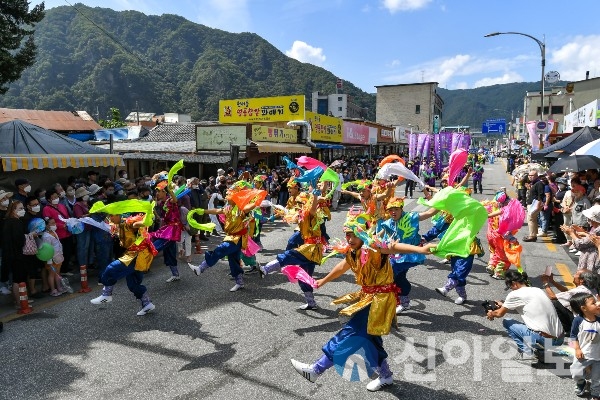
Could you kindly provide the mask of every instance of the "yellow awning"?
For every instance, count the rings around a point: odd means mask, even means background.
[[[263,142],[259,141],[251,141],[257,146],[259,153],[300,153],[302,154],[307,153],[311,153],[312,151],[311,147],[305,145],[294,143]]]
[[[67,168],[124,166],[122,155],[108,154],[35,154],[30,155],[26,154],[0,154],[2,162],[3,171],[7,172],[21,170]]]

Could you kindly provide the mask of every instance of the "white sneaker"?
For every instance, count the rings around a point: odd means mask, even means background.
[[[269,274],[265,271],[264,266],[265,265],[259,265],[259,271],[260,277],[261,279],[265,278],[266,274],[267,275]]]
[[[112,302],[112,296],[108,296],[102,295],[100,296],[95,298],[89,301],[93,304],[94,304],[98,305],[107,303]]]
[[[582,254],[582,252],[580,251],[578,251],[573,254],[576,256],[581,256]]]
[[[196,266],[190,263],[188,263],[189,268],[195,273],[195,275],[199,276],[201,272],[199,266]]]
[[[300,310],[317,310],[319,309],[318,305],[313,305],[305,304],[303,305],[298,307],[297,309]]]
[[[401,304],[396,307],[396,314],[397,314],[401,313],[410,309],[410,305],[403,305]]]
[[[9,295],[13,292],[11,290],[6,287],[4,287],[4,286],[0,288],[0,294],[5,295]]]
[[[168,283],[169,283],[173,282],[178,281],[180,280],[180,276],[172,276],[165,281]]]
[[[458,296],[454,302],[455,304],[460,305],[464,303],[465,302],[465,298],[459,296],[459,298]]]
[[[378,391],[384,387],[389,386],[393,384],[393,376],[391,376],[387,378],[383,378],[379,377],[373,380],[367,384],[366,389],[372,392]]]
[[[315,382],[319,375],[315,373],[311,365],[304,363],[302,363],[291,358],[291,362],[295,370],[306,379],[313,383]]]
[[[137,313],[138,316],[142,316],[145,315],[151,311],[155,309],[155,307],[151,301],[138,312]]]
[[[235,292],[239,290],[244,288],[244,287],[243,283],[242,285],[238,284],[235,284],[230,290],[230,292]]]
[[[450,260],[448,259],[443,259],[445,260],[441,261],[441,264],[450,264]]]
[[[442,288],[436,288],[435,291],[445,297],[447,296],[448,292],[444,287],[440,287]]]

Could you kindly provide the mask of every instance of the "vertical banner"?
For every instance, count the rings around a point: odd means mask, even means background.
[[[536,129],[537,121],[528,121],[526,124],[527,129],[529,136],[532,149],[532,153],[534,151],[538,151],[540,145],[539,138],[537,134]]]
[[[408,139],[409,150],[408,148],[409,154],[409,160],[414,160],[417,152],[417,134],[415,133],[411,133],[408,135],[409,141]]]
[[[442,164],[441,144],[442,144],[443,133],[441,133],[437,135],[434,135],[434,154],[436,166],[441,166]]]
[[[550,146],[549,137],[554,128],[555,122],[554,120],[548,120],[547,123],[547,130],[544,136],[544,147]]]
[[[423,160],[426,158],[423,156],[423,152],[425,137],[427,135],[423,134],[416,134],[417,136],[417,149],[416,154],[418,154],[419,155],[421,160]]]
[[[431,135],[429,134],[424,134],[425,136],[425,141],[423,155],[424,159],[428,159],[429,157],[430,148],[431,142]]]

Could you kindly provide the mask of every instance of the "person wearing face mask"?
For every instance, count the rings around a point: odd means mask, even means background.
[[[65,200],[66,200],[65,204],[70,211],[72,214],[73,212],[73,208],[75,204],[77,201],[77,199],[75,195],[75,191],[74,187],[70,186],[68,186],[66,190],[66,195]]]
[[[118,173],[119,180],[120,179],[126,179],[124,180],[128,179],[128,176],[127,171],[123,170],[119,170]]]
[[[90,246],[91,230],[91,226],[87,224],[84,224],[84,229],[76,238],[76,249],[77,259],[80,269],[83,265],[86,269],[89,265],[93,257],[92,246]],[[77,189],[75,196],[77,200],[74,206],[73,212],[75,218],[80,218],[88,216],[89,212],[89,207],[88,203],[89,197],[89,191],[82,187]]]
[[[22,220],[26,212],[22,202],[18,200],[13,200],[8,206],[4,223],[1,242],[2,250],[2,261],[12,275],[13,284],[12,289],[14,297],[15,306],[19,305],[19,290],[18,292],[19,283],[27,283],[29,276],[29,271],[24,261],[23,248],[25,244],[25,236],[28,232],[26,227]]]
[[[46,262],[45,267],[46,270],[49,275],[48,282],[51,290],[50,295],[56,297],[61,295],[67,291],[62,285],[60,273],[61,266],[64,259],[62,251],[62,246],[56,232],[57,227],[55,221],[51,218],[46,221],[46,230],[42,235],[42,241],[52,246],[54,250],[54,254],[52,258]]]
[[[484,169],[482,165],[478,162],[474,166],[472,175],[473,185],[473,191],[476,195],[478,191],[478,189],[480,194],[482,194],[482,179],[484,171]]]
[[[46,189],[42,188],[39,188],[34,191],[34,195],[33,196],[38,199],[41,205],[41,208],[43,208],[46,204],[47,206],[47,202],[45,197]]]
[[[68,212],[70,217],[74,216],[72,215],[72,209],[67,200],[67,195],[66,191],[60,183],[55,183],[54,188],[59,196],[59,204],[60,204],[64,205]]]
[[[31,183],[28,179],[23,178],[19,178],[15,180],[15,186],[17,190],[14,194],[14,200],[20,200],[23,204],[31,191],[32,190]]]
[[[3,231],[4,221],[6,217],[9,204],[10,204],[10,199],[13,195],[13,193],[0,190],[0,236]],[[4,263],[0,263],[0,294],[7,295],[13,293],[8,287],[9,274],[8,265]],[[0,262],[1,260],[1,250],[0,252]]]
[[[46,191],[46,197],[48,204],[42,211],[43,218],[53,218],[56,222],[57,228],[56,233],[60,240],[63,247],[63,253],[65,260],[63,264],[63,270],[65,275],[70,274],[70,263],[74,248],[74,244],[72,234],[68,231],[64,221],[70,217],[67,208],[62,204],[60,204],[60,198],[58,193],[53,188]]]
[[[200,182],[196,176],[190,179],[188,186],[190,189],[189,197],[190,203],[188,208],[182,201],[182,205],[189,210],[200,208],[204,209],[208,208],[208,195],[204,186],[199,184]],[[208,241],[209,240],[203,231],[197,231],[192,229],[192,234],[196,240]],[[199,223],[209,223],[209,217],[205,215],[199,215],[195,214],[194,219]]]

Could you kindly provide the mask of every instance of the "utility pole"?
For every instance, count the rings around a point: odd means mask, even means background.
[[[136,99],[136,106],[137,122],[138,127],[140,124],[139,113],[139,109],[138,102]]]

